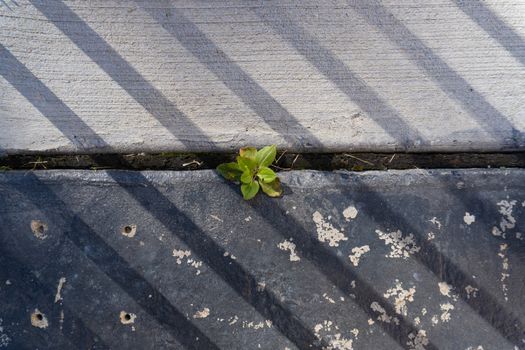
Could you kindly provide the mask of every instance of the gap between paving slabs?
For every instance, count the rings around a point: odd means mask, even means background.
[[[327,171],[336,170],[365,171],[370,170],[406,169],[467,168],[498,168],[503,167],[512,168],[517,167],[521,168],[525,167],[525,152],[497,153],[385,153],[363,152],[329,153],[293,153],[282,151],[278,154],[274,167],[276,171],[311,169]],[[128,154],[80,154],[76,155],[54,154],[34,154],[12,155],[0,157],[0,171],[22,169],[30,170],[49,169],[88,169],[92,170],[113,169],[144,170],[175,170],[180,171],[210,169],[214,169],[221,163],[234,161],[237,153],[187,153],[165,152],[150,154],[146,153]]]

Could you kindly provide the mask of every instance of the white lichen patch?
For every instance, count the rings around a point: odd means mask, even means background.
[[[285,241],[279,243],[277,246],[280,250],[287,251],[290,253],[289,260],[293,262],[296,261],[300,261],[300,257],[296,254],[296,250],[295,252],[296,247],[295,243],[292,242],[292,238],[289,239],[291,240],[283,240]]]
[[[431,241],[431,240],[435,239],[435,233],[433,232],[428,232],[427,235],[427,241]]]
[[[370,251],[370,247],[367,245],[366,245],[359,247],[355,247],[351,249],[352,254],[348,256],[354,266],[358,266],[361,256]]]
[[[237,317],[239,316],[235,315],[229,319],[228,322],[229,325],[233,325],[237,323],[239,318]]]
[[[376,322],[374,320],[370,318],[370,319],[367,320],[368,325],[370,326],[374,324]]]
[[[260,292],[264,291],[266,286],[266,283],[264,282],[258,282],[256,288],[257,291]]]
[[[266,320],[257,323],[252,321],[242,321],[242,328],[243,328],[256,329],[254,330],[265,328],[270,328],[273,326],[273,322],[270,320]]]
[[[346,338],[339,333],[331,334],[333,322],[324,320],[322,323],[315,325],[314,330],[314,334],[319,340],[324,339],[328,344],[328,346],[322,348],[328,350],[353,350],[353,340]],[[340,327],[334,326],[334,330],[338,331]]]
[[[500,278],[502,290],[504,297],[505,301],[508,301],[508,287],[506,283],[506,280],[510,277],[509,270],[509,260],[507,256],[507,254],[508,244],[504,243],[505,244],[500,244],[500,247],[498,255],[502,260],[502,269],[501,278]]]
[[[427,314],[427,309],[426,308],[422,308],[421,313],[423,316]]]
[[[177,258],[176,262],[180,265],[185,257],[189,257],[191,255],[191,251],[187,250],[182,250],[174,249],[173,252],[173,256]]]
[[[321,338],[323,337],[319,334],[321,330],[331,331],[331,327],[333,323],[330,321],[326,320],[322,323],[316,324],[314,327],[314,331],[317,338]]]
[[[39,220],[32,220],[30,225],[33,233],[35,237],[42,240],[46,238],[47,238],[48,225],[45,223]]]
[[[120,321],[121,323],[125,325],[132,324],[134,323],[137,317],[136,314],[127,312],[125,311],[121,311],[119,315]]]
[[[129,238],[133,238],[136,234],[137,230],[137,225],[133,224],[131,225],[127,225],[121,228],[121,234]]]
[[[499,212],[502,216],[500,221],[499,226],[494,226],[492,229],[492,234],[495,236],[500,236],[506,239],[506,234],[507,230],[513,229],[515,227],[516,221],[512,214],[513,209],[517,202],[515,199],[510,201],[506,200],[503,200],[497,203],[499,207]]]
[[[199,319],[208,317],[210,313],[210,309],[206,307],[201,310],[196,312],[193,316],[194,319]]]
[[[475,216],[471,214],[468,212],[466,212],[463,218],[464,222],[468,225],[470,225],[475,222]]]
[[[11,341],[11,339],[8,335],[4,333],[0,333],[0,348],[5,347],[7,348],[9,345]]]
[[[196,275],[200,275],[201,272],[199,268],[203,265],[203,262],[201,261],[196,260],[192,259],[187,259],[187,264],[196,269]]]
[[[324,293],[323,296],[323,298],[329,302],[330,303],[335,304],[335,300],[333,298],[329,297],[327,293]]]
[[[467,299],[473,298],[477,297],[477,293],[479,292],[479,289],[470,285],[467,285],[465,288],[465,290],[467,294]]]
[[[470,346],[464,350],[484,350],[483,346],[480,345],[476,347],[472,346]],[[517,346],[516,348],[515,346],[515,350],[518,350]]]
[[[328,242],[329,246],[334,247],[340,246],[338,242],[348,240],[348,239],[342,232],[331,225],[331,224],[324,220],[323,216],[317,211],[313,213],[313,220],[316,225],[318,238],[319,242]]]
[[[11,342],[11,338],[5,333],[4,334],[4,329],[2,325],[3,321],[4,320],[0,318],[0,348],[6,347],[6,348],[8,347],[10,342]]]
[[[202,263],[204,262],[191,259],[188,259],[187,263],[191,265],[193,267],[197,269],[201,267],[204,264]]]
[[[388,299],[389,298],[394,297],[394,304],[396,313],[405,316],[408,314],[408,310],[407,303],[414,301],[414,295],[416,292],[416,288],[412,287],[408,289],[404,289],[401,282],[396,279],[394,287],[389,289],[384,293],[384,297]]]
[[[350,206],[343,210],[343,215],[346,221],[350,221],[351,219],[355,219],[358,213],[358,210],[354,207],[356,206]]]
[[[440,304],[440,308],[442,312],[440,318],[442,322],[446,322],[450,321],[451,317],[450,311],[454,309],[454,306],[450,303],[446,303],[444,304]]]
[[[523,235],[521,232],[516,232],[515,235],[516,239],[523,240],[524,240]]]
[[[412,333],[409,333],[408,338],[409,339],[407,343],[408,347],[409,350],[425,350],[425,346],[429,345],[429,341],[425,330],[418,330],[417,334]]]
[[[358,340],[359,330],[357,328],[353,328],[350,332],[352,333],[356,340],[357,338]]]
[[[434,326],[438,324],[439,324],[439,317],[437,315],[433,315],[431,319],[431,321]]]
[[[337,334],[327,336],[329,344],[327,348],[327,350],[353,350],[353,341],[352,339],[348,339],[344,337],[339,333],[335,333]]]
[[[445,282],[439,282],[438,284],[439,290],[441,294],[448,297],[452,297],[451,294],[450,294],[453,288],[454,287],[450,285]]]
[[[392,323],[399,324],[399,320],[395,317],[392,317],[388,315],[386,311],[379,303],[374,301],[370,304],[371,309],[379,314],[377,318],[377,320],[382,322],[389,323],[394,322]]]
[[[406,259],[412,254],[419,252],[420,247],[416,245],[413,234],[410,234],[404,237],[400,230],[393,232],[383,232],[378,229],[375,232],[377,233],[380,239],[385,241],[385,245],[389,245],[391,250],[389,254],[386,255],[386,257],[395,258],[401,258]]]
[[[437,227],[439,230],[442,226],[441,222],[435,217],[428,221],[430,222],[437,226]]]
[[[45,315],[37,309],[36,308],[30,317],[32,326],[44,329],[48,327],[49,325],[48,321]]]
[[[458,295],[458,294],[453,293],[454,288],[453,286],[448,284],[445,282],[439,282],[438,285],[440,293],[443,295],[453,299],[455,301],[457,301],[459,296]]]
[[[66,281],[66,279],[65,277],[61,277],[59,280],[55,297],[55,303],[57,303],[62,300],[61,292],[64,285]]]
[[[416,325],[416,326],[420,324],[421,322],[421,321],[420,317],[415,317],[414,320],[414,325]]]

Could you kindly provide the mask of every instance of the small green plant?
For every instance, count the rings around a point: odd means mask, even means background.
[[[282,191],[280,181],[274,171],[269,168],[276,158],[276,145],[271,145],[258,150],[253,147],[249,147],[241,148],[239,154],[236,158],[237,162],[225,163],[221,164],[217,167],[217,171],[225,178],[232,181],[236,181],[241,183],[241,190],[244,200],[252,199],[257,194],[260,189],[270,197],[277,197],[281,195]]]

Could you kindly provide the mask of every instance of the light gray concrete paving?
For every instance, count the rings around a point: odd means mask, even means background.
[[[5,0],[0,10],[0,150],[7,153],[48,152],[132,152],[233,150],[247,144],[258,146],[274,143],[293,151],[323,150],[402,151],[488,151],[517,150],[525,147],[525,3],[514,1],[357,1],[156,1],[67,1]]]

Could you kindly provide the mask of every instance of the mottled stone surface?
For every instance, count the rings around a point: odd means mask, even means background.
[[[286,189],[284,197],[276,200],[261,196],[250,202],[243,201],[236,185],[227,183],[211,171],[175,172],[69,171],[3,172],[0,178],[0,349],[40,348],[220,349],[482,349],[525,349],[525,279],[525,170],[487,170],[425,170],[352,173],[294,172],[280,173]]]

